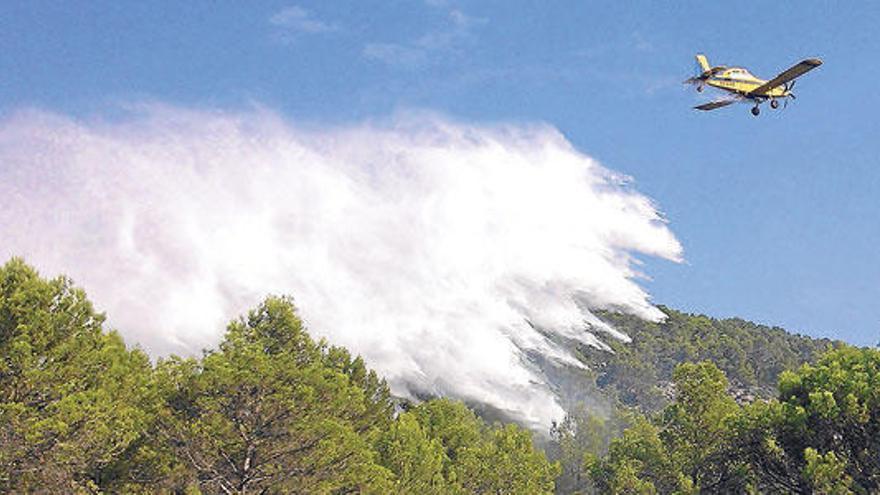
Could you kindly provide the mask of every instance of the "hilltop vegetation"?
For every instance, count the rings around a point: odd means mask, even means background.
[[[386,383],[345,350],[310,338],[289,299],[270,297],[244,317],[230,323],[221,345],[198,359],[167,358],[153,366],[141,351],[128,349],[118,334],[102,330],[104,317],[95,311],[83,292],[63,277],[47,281],[18,259],[0,267],[0,493],[188,493],[192,494],[301,493],[551,493],[559,467],[533,447],[531,433],[514,425],[488,425],[461,403],[441,399],[425,402],[395,416]]]
[[[660,305],[667,318],[661,323],[647,322],[630,315],[610,312],[598,313],[602,319],[631,337],[631,342],[609,341],[613,354],[590,347],[577,348],[582,360],[590,369],[582,386],[607,399],[611,411],[593,411],[576,407],[550,431],[553,439],[547,453],[561,464],[562,472],[557,481],[557,493],[605,493],[613,490],[606,484],[595,484],[597,471],[588,469],[584,458],[597,459],[607,454],[613,440],[623,436],[628,427],[630,436],[644,428],[667,407],[671,407],[676,397],[675,370],[684,363],[707,362],[718,368],[724,377],[724,396],[743,405],[776,397],[779,377],[786,370],[796,370],[803,364],[815,362],[824,351],[844,346],[839,342],[790,334],[782,329],[760,325],[737,318],[719,319],[684,313]],[[662,484],[658,493],[665,493]]]
[[[783,373],[780,380],[778,398],[739,406],[727,393],[728,384],[723,372],[710,362],[688,363],[677,366],[674,373],[677,398],[661,411],[648,417],[635,417],[622,435],[611,441],[602,456],[586,454],[582,460],[591,483],[586,491],[614,494],[635,493],[642,494],[734,493],[829,494],[880,493],[880,397],[876,391],[880,381],[880,350],[843,347],[823,355],[816,364]]]
[[[593,384],[621,399],[613,413],[599,416],[590,410],[575,410],[551,429],[550,458],[534,446],[532,433],[512,424],[489,424],[461,403],[439,398],[396,410],[385,382],[345,349],[311,338],[288,297],[269,297],[246,315],[231,322],[220,345],[197,358],[170,357],[153,364],[142,351],[128,348],[117,333],[107,331],[85,294],[64,277],[45,280],[19,259],[0,266],[0,492],[241,494],[260,493],[532,494],[567,493],[639,494],[744,493],[858,494],[880,493],[880,351],[797,337],[739,320],[716,320],[667,310],[668,322],[650,325],[615,313],[602,315],[635,338],[631,345],[616,345],[614,355],[582,349],[584,359],[597,365]],[[738,402],[731,397],[728,376],[768,398]]]
[[[791,334],[780,328],[760,325],[737,318],[729,319],[716,319],[701,315],[686,314],[661,306],[660,309],[668,316],[665,321],[658,323],[647,322],[630,315],[606,312],[599,314],[601,318],[632,338],[632,342],[609,341],[613,354],[586,347],[579,349],[589,367],[596,373],[595,378],[598,387],[627,406],[650,412],[656,411],[667,405],[672,395],[673,371],[678,364],[688,362],[710,361],[723,371],[736,391],[744,398],[770,398],[775,396],[778,377],[783,371],[795,369],[805,363],[814,362],[821,353],[842,343],[825,339],[817,339]]]

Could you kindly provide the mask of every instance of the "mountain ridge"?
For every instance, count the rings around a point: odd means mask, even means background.
[[[811,363],[824,351],[842,346],[843,342],[826,338],[815,338],[791,332],[781,327],[759,324],[737,317],[720,319],[702,314],[682,312],[663,305],[657,305],[667,318],[660,322],[648,322],[627,314],[607,311],[597,313],[602,320],[630,337],[630,342],[612,340],[608,342],[611,352],[578,345],[579,357],[595,376],[596,387],[610,398],[619,400],[623,405],[651,412],[661,409],[672,399],[672,372],[677,364],[687,362],[712,361],[726,374],[731,383],[731,394],[740,401],[748,401],[757,398],[768,399],[774,397],[779,374],[786,370],[793,370],[806,363]]]

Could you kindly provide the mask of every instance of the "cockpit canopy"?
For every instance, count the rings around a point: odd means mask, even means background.
[[[747,70],[743,68],[734,68],[727,70],[725,75],[730,78],[735,79],[755,79],[755,76],[753,75]]]

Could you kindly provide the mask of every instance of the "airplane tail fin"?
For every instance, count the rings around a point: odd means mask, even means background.
[[[700,73],[705,73],[711,70],[711,66],[709,64],[706,56],[702,54],[696,54],[696,60],[699,67]]]

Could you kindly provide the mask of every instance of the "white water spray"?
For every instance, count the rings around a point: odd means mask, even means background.
[[[596,331],[625,338],[590,314],[590,309],[620,309],[654,321],[662,316],[638,285],[633,252],[679,261],[682,249],[649,200],[626,186],[625,180],[574,149],[557,131],[546,126],[472,126],[433,116],[409,116],[382,123],[323,128],[300,128],[265,110],[224,114],[148,105],[119,121],[82,121],[46,112],[22,111],[0,122],[0,256],[22,255],[45,274],[69,273],[128,339],[154,354],[193,353],[217,343],[227,321],[257,304],[268,293],[293,295],[311,332],[362,355],[388,380],[396,394],[435,393],[488,404],[526,421],[545,425],[562,413],[540,373],[525,362],[524,350],[576,365],[576,359],[534,328],[601,347]]]

